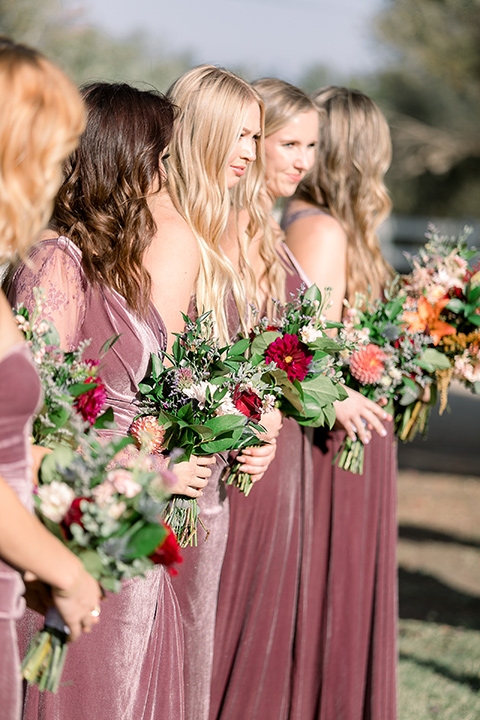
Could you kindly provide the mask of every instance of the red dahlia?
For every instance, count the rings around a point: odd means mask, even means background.
[[[296,335],[287,334],[282,337],[272,342],[267,349],[265,355],[267,362],[275,362],[278,367],[286,371],[289,380],[293,382],[296,378],[301,382],[307,375],[309,366],[312,360],[312,355],[306,346],[299,339]]]

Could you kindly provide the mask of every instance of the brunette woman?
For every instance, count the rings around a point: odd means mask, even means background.
[[[43,286],[50,317],[59,332],[62,348],[69,350],[91,337],[90,353],[98,357],[103,343],[114,335],[120,336],[102,361],[102,376],[117,425],[115,433],[126,433],[138,410],[138,385],[147,372],[151,353],[165,351],[167,334],[160,312],[151,301],[151,279],[143,261],[147,249],[158,242],[163,229],[153,219],[151,208],[163,182],[162,156],[171,137],[175,113],[171,102],[155,91],[141,91],[124,84],[97,83],[85,88],[83,95],[87,109],[87,125],[77,151],[70,156],[66,164],[63,183],[56,199],[51,229],[14,276],[12,300],[31,307],[33,286]],[[183,719],[183,637],[179,609],[169,576],[160,565],[145,578],[125,582],[119,595],[110,595],[103,612],[103,628],[91,642],[79,642],[69,652],[58,695],[40,695],[36,687],[28,688],[25,715],[28,720],[41,719],[83,720],[94,717],[176,720]],[[179,480],[176,490],[188,495],[205,484],[209,471],[202,459],[176,467]]]
[[[315,454],[315,509],[316,527],[325,533],[328,541],[326,558],[320,543],[315,544],[317,555],[313,557],[317,572],[312,578],[310,591],[313,598],[321,596],[323,605],[317,624],[312,623],[311,634],[318,637],[318,654],[313,663],[318,669],[316,690],[318,709],[314,715],[304,713],[303,718],[315,717],[324,720],[393,720],[396,716],[396,624],[397,602],[396,573],[396,451],[390,426],[385,439],[367,429],[374,424],[371,408],[364,408],[344,426],[351,437],[358,436],[369,443],[365,449],[365,462],[363,475],[352,475],[331,464],[345,436],[340,430],[318,438]],[[387,122],[376,104],[361,92],[329,86],[315,94],[314,101],[320,111],[319,151],[313,170],[302,182],[284,218],[288,246],[319,288],[328,285],[333,288],[330,315],[335,321],[341,318],[344,298],[353,303],[357,291],[370,299],[378,299],[390,276],[390,269],[381,254],[376,230],[391,209],[383,178],[391,161],[391,142]]]

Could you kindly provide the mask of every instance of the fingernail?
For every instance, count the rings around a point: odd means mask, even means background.
[[[386,437],[387,433],[387,432],[384,428],[381,432],[381,436],[384,437]]]
[[[368,445],[370,443],[370,439],[369,437],[365,437],[365,440],[364,438],[363,443],[364,445]]]

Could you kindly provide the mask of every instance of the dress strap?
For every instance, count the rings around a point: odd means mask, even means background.
[[[313,207],[303,209],[290,213],[287,212],[282,219],[281,223],[281,227],[284,231],[292,224],[297,220],[305,217],[317,215],[323,215],[328,214],[319,208]]]

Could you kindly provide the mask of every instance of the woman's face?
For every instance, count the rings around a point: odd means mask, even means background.
[[[260,107],[256,101],[252,101],[248,107],[244,119],[241,132],[235,147],[227,161],[227,186],[229,189],[235,186],[243,176],[249,163],[256,159],[257,146],[257,142],[261,134],[261,122]]]
[[[266,185],[269,191],[275,198],[286,197],[293,195],[298,185],[308,171],[312,168],[315,158],[315,149],[318,143],[319,125],[318,113],[314,109],[298,114],[286,125],[279,130],[265,138]]]

